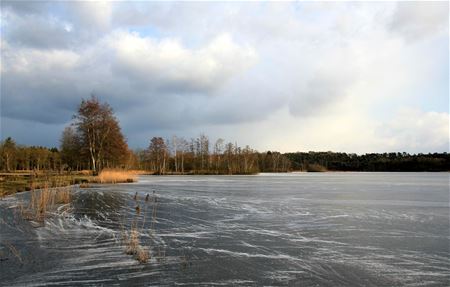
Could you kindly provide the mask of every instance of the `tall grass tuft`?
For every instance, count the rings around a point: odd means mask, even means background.
[[[133,255],[138,262],[143,263],[147,263],[150,258],[150,254],[149,249],[143,247],[140,242],[139,237],[140,235],[136,225],[132,226],[130,231],[129,234],[125,233],[124,235],[124,239],[126,248],[125,249],[125,253],[129,255]]]
[[[49,188],[47,184],[43,189],[39,190],[32,189],[29,203],[27,207],[24,207],[21,203],[19,206],[19,210],[23,218],[27,220],[31,220],[42,223],[46,220],[45,219],[49,212],[55,211],[57,207],[62,205],[69,204],[72,200],[71,188]]]
[[[133,198],[137,201],[136,212],[134,219],[132,220],[130,230],[126,231],[123,224],[121,225],[122,233],[122,241],[124,245],[126,254],[131,255],[140,263],[146,263],[151,259],[150,247],[144,247],[140,240],[140,234],[144,229],[146,220],[146,216],[148,211],[148,202],[149,197],[148,193],[146,199],[141,199],[145,202],[142,203],[142,210],[140,206],[138,193],[136,193]],[[150,233],[154,233],[154,229],[156,220],[156,213],[157,199],[155,194],[152,201],[153,205],[152,214],[152,221]],[[157,257],[155,258],[159,261],[164,260],[165,256],[165,251],[163,254],[160,249]],[[140,215],[142,211],[142,218],[141,219]]]
[[[135,182],[137,178],[136,174],[132,172],[123,170],[121,170],[105,169],[101,171],[96,180],[100,183],[114,183],[112,184],[118,183]]]
[[[148,249],[146,248],[138,248],[137,254],[136,255],[136,259],[141,263],[147,263],[150,258],[150,254]]]

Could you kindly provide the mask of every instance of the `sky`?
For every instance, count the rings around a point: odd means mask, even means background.
[[[81,100],[93,94],[112,105],[131,148],[145,148],[153,136],[170,138],[174,135],[192,138],[204,133],[213,141],[219,137],[242,146],[248,145],[260,151],[273,150],[284,152],[306,151],[381,152],[399,152],[420,153],[449,151],[449,2],[132,2],[72,1],[58,2],[2,1],[0,30],[1,72],[1,138],[12,137],[20,144],[58,146],[62,130],[68,126]]]

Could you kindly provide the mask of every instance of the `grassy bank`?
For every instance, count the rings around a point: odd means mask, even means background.
[[[44,172],[22,171],[4,173],[0,173],[0,197],[6,196],[20,192],[46,188],[63,187],[78,184],[82,184],[86,186],[90,184],[97,184],[120,183],[133,182],[137,180],[137,175],[141,173],[136,171],[114,170],[104,170],[97,176],[95,176],[89,171],[74,172],[61,174],[60,173]]]
[[[76,184],[87,183],[92,180],[93,176],[85,173],[69,173],[65,174],[45,173],[21,172],[0,173],[0,197],[20,192],[36,189],[59,187],[67,186]]]

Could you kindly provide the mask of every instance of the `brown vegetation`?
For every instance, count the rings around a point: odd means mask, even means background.
[[[129,234],[125,233],[124,235],[125,245],[125,253],[129,255],[133,255],[135,258],[137,260],[141,263],[147,263],[150,258],[150,253],[148,248],[144,248],[141,244],[139,238],[139,232],[136,226],[133,226],[131,229]]]
[[[72,200],[71,189],[67,187],[59,188],[50,188],[46,187],[46,188],[39,190],[31,190],[30,200],[27,206],[20,204],[19,206],[19,210],[21,214],[24,219],[44,223],[45,219],[49,212],[54,212],[56,208],[62,205],[69,204]]]
[[[50,172],[37,171],[13,171],[15,172],[2,173],[0,174],[3,179],[0,182],[0,198],[17,192],[30,191],[34,189],[53,188],[73,185],[76,184],[86,184],[95,178],[92,176],[84,175],[77,172],[65,173],[62,174]]]
[[[327,170],[327,168],[321,165],[317,164],[308,164],[306,168],[306,171],[311,172],[326,172]]]
[[[125,249],[126,254],[133,255],[137,254],[138,248],[140,247],[139,234],[139,233],[136,227],[132,227],[129,234],[126,234],[125,240],[126,244],[126,251]]]
[[[129,255],[133,255],[135,259],[141,263],[147,263],[150,258],[150,250],[148,247],[144,247],[140,240],[140,234],[144,229],[148,207],[149,201],[149,193],[143,200],[143,204],[142,211],[139,202],[136,208],[136,214],[131,224],[130,230],[128,231],[125,230],[122,224],[122,241],[125,247],[125,253]],[[156,214],[157,204],[158,200],[154,194],[151,203],[152,201],[152,219],[150,232],[154,234],[155,230]],[[165,251],[158,247],[158,256],[155,258],[159,261],[165,260]],[[137,192],[133,197],[135,201],[139,201],[139,197]],[[143,216],[141,221],[139,218],[141,211],[143,212]]]
[[[80,155],[84,155],[89,162],[89,168],[96,172],[108,167],[117,167],[126,163],[130,155],[127,143],[123,135],[118,121],[114,114],[113,110],[108,103],[101,103],[94,95],[90,99],[82,101],[77,112],[74,116],[74,125],[77,130],[70,130],[71,126],[66,129],[61,142],[64,143],[61,148],[64,154],[72,155],[74,159],[80,158]]]
[[[147,263],[150,258],[150,254],[148,249],[146,248],[139,248],[136,255],[136,259],[141,263]]]
[[[119,170],[105,169],[100,172],[100,174],[94,179],[93,180],[94,182],[103,183],[121,183],[134,182],[138,179],[135,173],[124,170]]]

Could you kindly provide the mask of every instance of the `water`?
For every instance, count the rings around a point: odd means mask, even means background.
[[[31,222],[22,219],[14,207],[18,201],[26,200],[26,193],[0,201],[0,286],[78,285],[151,285],[332,286],[450,286],[449,181],[449,173],[302,173],[298,174],[265,174],[254,176],[144,176],[135,184],[104,185],[88,189],[76,189],[71,212],[49,216],[44,227],[33,227]],[[130,255],[125,254],[122,236],[137,221],[141,244],[149,248],[152,256],[148,263],[140,264]],[[155,217],[153,213],[152,193],[154,189],[158,200]],[[150,193],[150,201],[145,201],[145,195]],[[140,214],[136,213],[136,205],[140,205]],[[14,255],[11,245],[17,250],[18,255]]]

